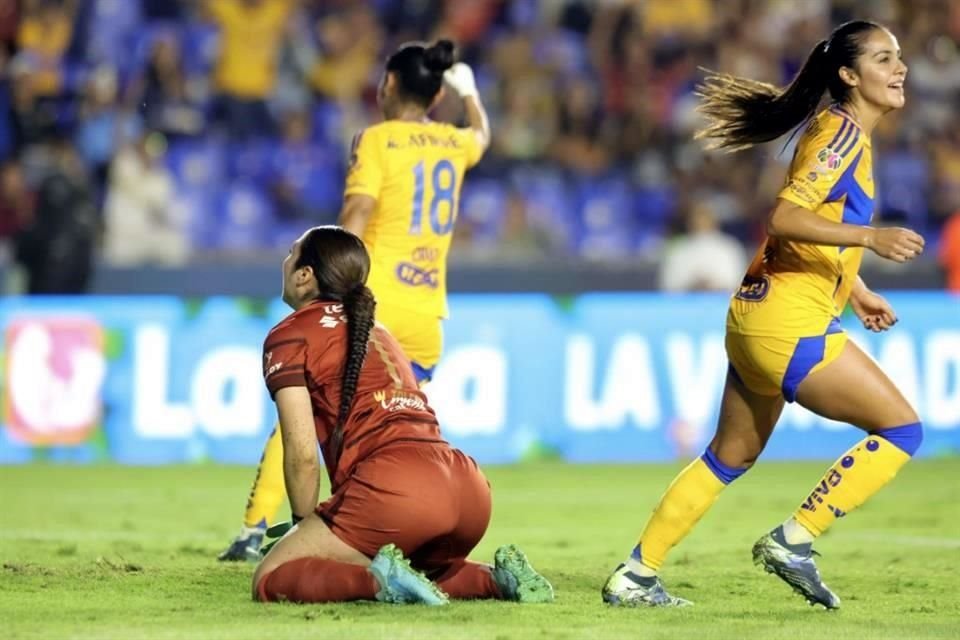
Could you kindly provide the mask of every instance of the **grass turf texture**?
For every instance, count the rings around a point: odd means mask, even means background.
[[[599,590],[609,571],[627,554],[656,499],[678,468],[674,465],[574,466],[555,464],[487,468],[495,493],[494,522],[473,558],[491,561],[496,545],[517,542],[555,585],[558,600],[552,605],[526,606],[496,602],[460,602],[438,609],[359,603],[340,605],[261,605],[249,601],[251,564],[220,564],[213,559],[236,531],[252,469],[210,466],[149,468],[24,466],[0,468],[2,566],[0,570],[0,622],[5,640],[28,638],[326,638],[349,637],[418,638],[731,638],[796,639],[801,638],[955,638],[960,624],[957,505],[960,501],[960,458],[913,462],[867,506],[846,518],[818,542],[825,581],[843,598],[843,609],[833,614],[809,607],[785,585],[750,564],[750,548],[756,538],[783,519],[806,494],[826,466],[821,463],[764,463],[730,487],[691,535],[673,553],[663,575],[669,588],[697,604],[686,610],[611,609],[601,604]]]

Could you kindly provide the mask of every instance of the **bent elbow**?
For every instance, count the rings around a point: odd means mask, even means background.
[[[765,228],[766,235],[771,238],[779,238],[783,233],[782,217],[775,212],[767,217]]]

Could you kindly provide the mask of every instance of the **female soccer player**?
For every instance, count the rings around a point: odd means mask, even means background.
[[[442,351],[441,321],[447,315],[446,288],[447,255],[456,218],[459,195],[465,172],[479,161],[491,138],[487,115],[479,98],[472,71],[463,63],[454,64],[454,44],[446,39],[429,46],[417,43],[403,45],[388,58],[377,96],[385,121],[361,132],[354,139],[340,224],[363,239],[372,257],[369,285],[378,301],[377,318],[399,341],[421,385],[429,381]],[[256,559],[268,518],[273,518],[283,499],[281,467],[282,444],[275,429],[267,444],[250,494],[241,534],[219,558],[226,560]],[[462,99],[470,127],[462,128],[429,120],[428,113],[442,97],[444,80]]]
[[[628,559],[616,569],[603,588],[603,600],[614,605],[680,606],[689,602],[668,594],[657,575],[668,551],[686,535],[729,483],[747,471],[760,455],[787,401],[795,401],[821,416],[851,423],[868,434],[838,459],[790,518],[759,540],[753,547],[753,561],[775,574],[812,603],[835,609],[841,601],[821,580],[811,549],[814,539],[888,483],[919,447],[923,433],[917,414],[893,383],[839,326],[838,317],[848,302],[868,330],[886,331],[898,320],[886,300],[869,290],[857,274],[864,248],[895,262],[909,262],[923,251],[924,240],[907,228],[870,228],[873,206],[870,135],[882,115],[903,106],[905,69],[896,38],[884,27],[867,21],[845,23],[814,48],[798,75],[786,89],[727,75],[710,75],[701,89],[702,110],[711,123],[698,134],[717,147],[736,151],[777,138],[809,119],[792,161],[786,183],[767,221],[767,237],[731,302],[727,320],[726,348],[730,364],[715,435],[705,452],[676,477],[659,502]],[[828,91],[834,103],[813,118],[824,93]]]
[[[444,442],[434,415],[398,342],[374,318],[375,300],[365,283],[372,263],[361,239],[339,227],[316,227],[297,240],[283,263],[283,298],[295,311],[270,331],[264,343],[263,367],[266,384],[277,405],[283,448],[283,474],[296,526],[269,551],[254,573],[253,595],[261,601],[327,602],[365,599],[391,602],[441,604],[452,598],[491,598],[544,603],[554,597],[549,582],[533,570],[520,550],[510,544],[497,550],[494,567],[465,560],[487,529],[491,506],[489,483],[471,458]],[[332,487],[332,497],[318,506],[318,441]]]

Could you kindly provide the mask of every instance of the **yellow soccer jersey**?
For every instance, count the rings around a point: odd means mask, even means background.
[[[447,317],[446,284],[446,261],[458,209],[459,195],[465,172],[479,161],[483,150],[473,130],[435,122],[387,121],[366,129],[355,137],[344,195],[365,194],[377,199],[376,209],[365,230],[363,239],[371,256],[371,269],[367,284],[381,303],[439,317]]]
[[[822,335],[830,324],[844,309],[858,273],[863,251],[862,247],[838,247],[788,241],[769,238],[760,248],[749,268],[740,289],[733,297],[727,323],[728,331],[745,335],[794,337]],[[848,114],[834,105],[814,118],[799,140],[784,187],[778,196],[834,222],[862,225],[868,225],[872,219],[874,193],[870,140]]]

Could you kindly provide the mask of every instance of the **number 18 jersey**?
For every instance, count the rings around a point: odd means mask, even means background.
[[[479,161],[483,150],[473,130],[430,121],[414,122],[392,120],[369,127],[355,137],[344,195],[362,194],[376,198],[376,208],[365,230],[363,239],[371,256],[371,270],[367,283],[381,303],[439,317],[447,317],[446,284],[446,260],[457,215],[460,190],[465,172]]]

